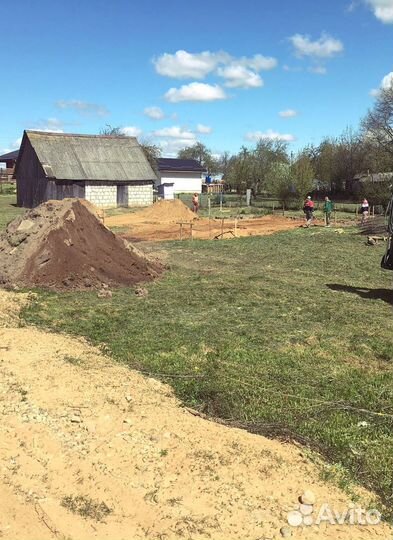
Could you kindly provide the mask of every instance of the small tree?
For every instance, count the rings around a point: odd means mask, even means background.
[[[372,110],[370,110],[362,122],[363,133],[365,138],[373,141],[379,146],[392,155],[393,153],[393,85],[391,85],[387,88],[381,89],[376,99],[376,102]]]
[[[219,164],[217,160],[213,157],[211,150],[207,148],[203,143],[197,142],[192,146],[186,147],[178,152],[178,158],[183,159],[194,159],[200,162],[207,169],[208,173],[213,174],[217,173],[219,169]]]
[[[360,192],[360,196],[366,198],[374,205],[378,205],[382,206],[385,211],[391,199],[393,194],[393,190],[392,186],[391,181],[375,182],[371,181],[367,181],[362,184]]]
[[[105,128],[100,129],[100,135],[107,136],[124,136],[124,135],[121,130],[121,127],[113,127],[112,125],[108,124],[106,124]]]
[[[267,179],[267,187],[270,193],[277,197],[283,206],[284,210],[286,208],[290,200],[293,200],[295,193],[295,189],[292,178],[291,167],[289,164],[281,163],[276,163],[271,166]]]
[[[315,176],[315,172],[310,159],[307,155],[300,155],[296,161],[291,165],[291,176],[293,187],[295,188],[297,199],[302,200],[313,188],[313,183]]]

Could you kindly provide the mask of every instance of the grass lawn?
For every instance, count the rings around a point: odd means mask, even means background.
[[[245,424],[252,430],[272,436],[291,435],[318,448],[333,462],[345,468],[359,481],[377,492],[388,507],[393,502],[393,359],[392,274],[380,270],[379,265],[384,246],[370,247],[355,229],[347,229],[340,235],[332,229],[299,229],[266,237],[254,237],[218,242],[201,241],[160,244],[159,249],[167,250],[170,267],[163,278],[147,286],[149,295],[140,299],[129,289],[116,290],[112,299],[99,299],[94,292],[57,294],[40,291],[36,301],[23,315],[27,322],[89,338],[94,344],[101,344],[117,360],[160,377],[171,383],[183,401],[210,414]]]
[[[12,220],[17,216],[21,214],[25,209],[16,207],[16,194],[0,194],[0,231]]]

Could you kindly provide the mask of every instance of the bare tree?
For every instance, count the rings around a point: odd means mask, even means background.
[[[156,174],[158,170],[157,161],[161,154],[161,149],[157,145],[153,144],[150,140],[145,138],[138,141],[146,157]],[[114,127],[108,124],[100,130],[100,135],[120,137],[124,136],[123,132],[121,127]]]
[[[362,122],[362,127],[364,138],[374,142],[392,155],[393,155],[393,84],[388,88],[382,89],[378,95],[374,107],[368,113]]]

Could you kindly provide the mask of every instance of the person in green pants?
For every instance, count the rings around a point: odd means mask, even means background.
[[[330,200],[328,196],[326,196],[324,205],[323,210],[325,217],[325,226],[329,227],[330,226],[331,216],[332,213],[334,208],[334,203]]]

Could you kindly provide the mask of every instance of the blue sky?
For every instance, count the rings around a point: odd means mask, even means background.
[[[242,144],[251,145],[258,137],[287,139],[293,151],[309,143],[317,144],[325,135],[338,135],[348,126],[356,127],[375,99],[370,93],[391,80],[393,68],[393,0],[282,0],[274,2],[261,0],[203,0],[188,2],[178,0],[134,2],[130,0],[0,0],[2,21],[0,61],[3,82],[0,88],[0,152],[15,149],[24,129],[54,130],[78,133],[96,133],[107,124],[124,127],[124,133],[138,136],[160,144],[165,155],[174,155],[180,147],[200,140],[217,153],[225,151],[236,152]]]

